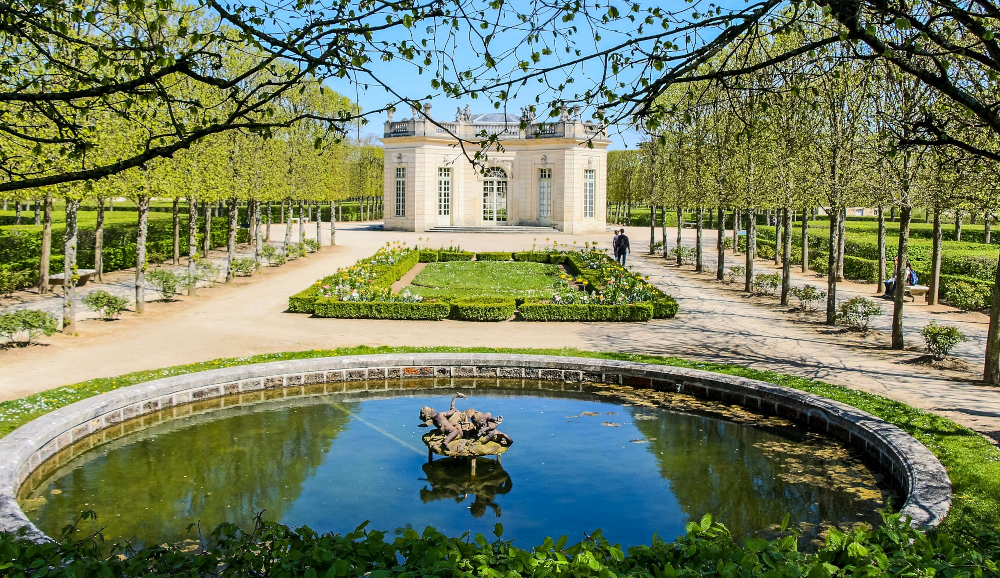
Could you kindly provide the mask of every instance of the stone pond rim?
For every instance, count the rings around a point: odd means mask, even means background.
[[[782,417],[861,449],[871,467],[880,469],[907,497],[900,511],[918,527],[934,528],[944,520],[951,506],[951,484],[944,466],[925,446],[899,428],[864,411],[827,398],[762,381],[692,369],[625,361],[524,354],[454,353],[415,353],[323,357],[244,365],[163,378],[100,394],[45,414],[0,439],[0,531],[25,530],[29,538],[38,542],[51,540],[29,521],[16,500],[17,492],[33,473],[58,466],[60,451],[96,433],[150,413],[185,404],[235,394],[291,387],[321,387],[332,394],[349,382],[383,380],[390,382],[416,378],[442,380],[434,387],[447,387],[450,379],[484,378],[607,383],[682,393],[743,406]]]

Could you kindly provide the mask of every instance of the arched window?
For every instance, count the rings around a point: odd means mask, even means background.
[[[483,196],[483,218],[484,224],[490,224],[507,223],[507,202],[508,174],[500,167],[490,167],[484,171]]]

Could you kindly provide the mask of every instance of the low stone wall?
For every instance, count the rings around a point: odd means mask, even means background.
[[[54,458],[60,451],[103,431],[169,408],[230,395],[297,386],[327,385],[326,391],[351,390],[350,382],[383,380],[388,389],[392,382],[413,378],[433,380],[433,386],[448,387],[461,378],[531,379],[616,384],[678,392],[740,405],[782,417],[837,438],[865,452],[871,464],[881,468],[907,496],[901,511],[912,518],[915,525],[930,528],[940,524],[951,506],[951,486],[944,467],[929,450],[901,429],[858,409],[822,397],[760,381],[690,369],[620,361],[550,356],[456,353],[433,353],[331,357],[255,364],[182,375],[152,381],[89,398],[44,415],[0,439],[0,531],[15,531],[23,527],[34,540],[48,540],[26,517],[16,501],[17,491],[36,470],[60,466]],[[331,390],[329,384],[341,384]]]

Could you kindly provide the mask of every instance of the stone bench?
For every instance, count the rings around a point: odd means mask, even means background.
[[[919,285],[914,285],[910,286],[904,286],[904,295],[911,297],[911,301],[915,301],[916,297],[920,297],[924,296],[929,290],[929,286]]]
[[[81,287],[87,284],[92,277],[96,275],[96,270],[92,269],[80,269],[76,272],[78,276],[77,287]],[[49,275],[48,282],[50,286],[65,286],[65,274],[63,273]]]

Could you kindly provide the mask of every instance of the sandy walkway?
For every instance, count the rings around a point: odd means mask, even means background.
[[[945,415],[1000,440],[1000,390],[950,380],[935,371],[903,364],[891,356],[870,354],[807,326],[794,323],[772,308],[751,306],[735,293],[714,289],[691,273],[663,266],[662,260],[638,258],[649,231],[637,228],[629,233],[636,251],[631,263],[652,276],[651,280],[679,298],[681,313],[676,319],[636,324],[565,323],[561,324],[380,321],[317,319],[307,315],[286,313],[287,297],[340,266],[347,265],[394,239],[434,247],[458,243],[466,250],[522,250],[557,242],[569,245],[596,241],[607,247],[611,235],[583,236],[553,235],[550,241],[513,235],[458,234],[427,238],[427,234],[372,231],[366,225],[345,225],[337,231],[338,246],[232,285],[200,291],[198,296],[167,304],[152,303],[143,317],[131,314],[116,322],[86,321],[80,324],[80,337],[52,336],[40,346],[0,352],[0,399],[8,399],[82,380],[221,357],[356,345],[556,347],[652,353],[731,363],[801,375],[886,395]],[[271,238],[280,238],[280,229]]]

